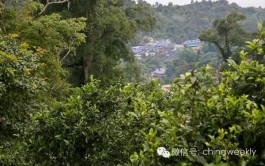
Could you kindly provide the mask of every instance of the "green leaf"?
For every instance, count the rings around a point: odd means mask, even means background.
[[[233,59],[227,59],[227,62],[234,67],[237,66],[237,65]]]
[[[259,32],[261,32],[263,28],[262,25],[262,23],[258,22],[257,25]]]
[[[71,144],[70,143],[68,140],[64,140],[64,141],[66,144],[67,145]]]
[[[56,139],[60,139],[61,137],[61,135],[56,135],[55,137]]]
[[[191,77],[190,79],[192,84],[193,83],[194,84],[196,82],[197,78],[196,77]]]
[[[133,155],[130,156],[130,159],[132,163],[134,163],[138,161],[139,157],[137,153],[135,152],[134,151]]]
[[[165,124],[168,128],[169,126],[170,128],[171,124],[167,119],[163,118],[161,121],[161,123]]]
[[[202,164],[206,164],[207,163],[206,159],[202,156],[195,155],[194,157],[196,161]]]
[[[136,118],[138,118],[138,115],[134,112],[128,112],[127,114],[132,116]]]

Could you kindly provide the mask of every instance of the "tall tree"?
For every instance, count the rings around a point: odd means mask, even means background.
[[[148,12],[146,12],[147,4],[144,2],[136,4],[134,1],[124,1],[120,0],[116,1],[100,0],[101,1],[87,0],[77,0],[71,2],[70,11],[73,17],[83,17],[87,18],[86,37],[87,35],[86,42],[78,49],[77,54],[78,61],[82,63],[83,71],[83,83],[88,82],[91,75],[93,75],[104,83],[109,84],[116,78],[122,77],[122,71],[118,70],[117,66],[120,62],[121,59],[127,61],[133,61],[133,56],[131,56],[126,44],[132,39],[133,39],[138,29],[142,29],[146,31],[150,29],[154,26],[152,18]],[[141,12],[145,12],[144,16],[140,17],[139,18],[135,11]],[[148,18],[149,20],[143,22],[143,18]],[[142,26],[145,25],[152,25],[150,26]]]
[[[233,50],[238,48],[239,47],[244,45],[244,40],[245,42],[249,34],[241,27],[240,23],[246,19],[246,18],[247,17],[242,14],[236,12],[232,12],[224,18],[218,19],[215,20],[212,24],[212,28],[205,30],[203,30],[199,36],[200,40],[208,42],[214,44],[219,50],[221,54],[224,61],[226,61],[228,58],[233,56]]]
[[[60,63],[61,58],[68,55],[68,52],[72,52],[84,40],[85,36],[81,31],[85,28],[84,18],[79,19],[75,18],[69,19],[63,19],[59,14],[45,15],[38,15],[38,12],[44,7],[40,3],[33,1],[28,1],[23,6],[19,3],[6,7],[0,0],[0,141],[0,147],[5,147],[0,149],[0,165],[17,165],[17,163],[24,165],[23,163],[17,161],[15,154],[19,154],[19,158],[24,155],[19,153],[19,149],[13,147],[19,139],[16,135],[23,134],[24,128],[31,116],[42,109],[52,106],[55,100],[64,97],[69,89],[69,85],[64,78],[65,73]],[[10,163],[12,159],[16,160]]]

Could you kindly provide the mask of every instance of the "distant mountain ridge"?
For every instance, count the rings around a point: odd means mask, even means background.
[[[239,12],[247,16],[247,21],[242,22],[242,26],[247,30],[251,32],[257,32],[257,22],[264,22],[265,18],[265,9],[261,8],[257,8],[253,7],[243,8],[239,6],[235,3],[229,4],[229,2],[225,0],[221,0],[212,2],[211,0],[208,1],[204,0],[201,2],[195,2],[184,6],[174,5],[170,3],[166,5],[157,4],[152,6],[155,16],[157,23],[156,27],[152,33],[152,36],[156,38],[167,38],[171,40],[176,43],[181,43],[187,40],[194,39],[198,38],[199,33],[204,29],[209,28],[214,20],[220,18],[225,17],[229,13],[235,11]]]

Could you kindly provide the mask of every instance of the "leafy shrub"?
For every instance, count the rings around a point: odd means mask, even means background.
[[[243,51],[240,53],[241,61],[239,65],[229,58],[228,63],[232,69],[231,70],[222,72],[222,82],[218,85],[214,87],[214,80],[209,65],[197,71],[185,74],[185,79],[181,81],[177,78],[173,83],[172,88],[167,100],[168,105],[166,109],[159,111],[160,122],[153,121],[156,125],[148,130],[150,131],[145,133],[145,142],[141,151],[135,152],[131,155],[131,165],[207,165],[207,163],[211,165],[217,165],[226,163],[226,165],[242,165],[246,164],[253,165],[264,165],[265,144],[263,139],[265,135],[264,129],[265,125],[264,88],[264,64],[246,57],[249,53]],[[222,155],[224,156],[212,155],[209,156],[188,154],[184,156],[173,156],[169,159],[158,156],[156,150],[159,147],[165,147],[170,150],[181,147],[186,149],[195,148],[201,152],[205,149],[234,150],[250,148],[257,151],[254,156],[248,155],[236,156]],[[253,54],[254,51],[264,57],[263,46],[264,32],[260,28],[260,39],[257,39],[252,42],[247,42],[247,46]]]
[[[202,68],[183,75],[184,79],[176,78],[173,82],[170,92],[163,91],[157,81],[152,81],[146,85],[129,84],[125,86],[117,85],[105,89],[101,87],[99,82],[92,79],[90,83],[81,88],[76,88],[71,96],[65,102],[59,102],[53,107],[41,111],[34,115],[30,124],[22,135],[25,143],[26,158],[33,165],[122,165],[211,165],[264,165],[265,110],[263,97],[264,93],[264,64],[250,59],[247,52],[240,52],[241,64],[237,64],[229,58],[228,63],[232,70],[222,72],[222,79],[220,83],[216,82],[210,66],[206,65]],[[255,155],[203,155],[199,153],[195,156],[190,153],[184,156],[172,156],[168,158],[163,158],[157,154],[157,147],[164,147],[169,150],[181,147],[186,149],[195,148],[200,152],[206,149],[217,150],[238,150],[247,148],[256,151]],[[263,56],[263,41],[260,45],[254,41],[246,45],[252,52],[258,49],[257,53]],[[250,48],[251,44],[256,46]]]
[[[104,90],[100,86],[98,81],[93,80],[88,84],[81,88],[76,88],[71,96],[65,102],[57,103],[55,107],[38,113],[33,116],[33,123],[26,129],[24,137],[28,153],[28,159],[34,163],[49,165],[100,165],[116,165],[125,162],[129,162],[130,155],[132,151],[140,150],[144,138],[139,131],[142,127],[148,126],[150,121],[147,116],[151,119],[156,118],[156,114],[151,110],[142,115],[136,122],[135,118],[141,113],[140,110],[147,111],[148,108],[155,107],[160,107],[156,104],[160,100],[158,96],[162,97],[162,93],[160,88],[156,82],[147,87],[133,84],[123,87],[117,85]],[[144,100],[149,100],[147,104]]]
[[[40,61],[43,54],[34,49],[29,47],[28,43],[19,42],[17,34],[11,34],[7,36],[0,36],[0,141],[0,164],[4,160],[8,160],[12,158],[4,155],[9,153],[10,157],[11,156],[18,152],[16,149],[12,149],[13,143],[9,142],[12,139],[17,138],[12,134],[16,134],[22,132],[23,130],[24,123],[28,121],[30,116],[39,105],[37,105],[38,96],[43,89],[45,82],[43,71],[42,73],[43,65]]]

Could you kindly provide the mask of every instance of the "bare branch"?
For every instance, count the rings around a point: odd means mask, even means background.
[[[61,64],[63,60],[69,55],[72,50],[71,49],[73,46],[76,40],[74,39],[75,40],[71,40],[73,41],[69,44],[67,53],[66,53],[62,59],[60,61]],[[76,33],[76,32],[75,31],[75,33]]]
[[[38,15],[42,15],[45,11],[49,5],[55,4],[59,4],[66,3],[67,1],[68,5],[68,9],[69,7],[69,2],[70,4],[69,0],[45,0],[47,1],[45,6],[44,7],[40,12]]]
[[[61,64],[63,60],[68,56],[71,51],[70,47],[69,47],[67,52],[64,56],[60,61]]]

